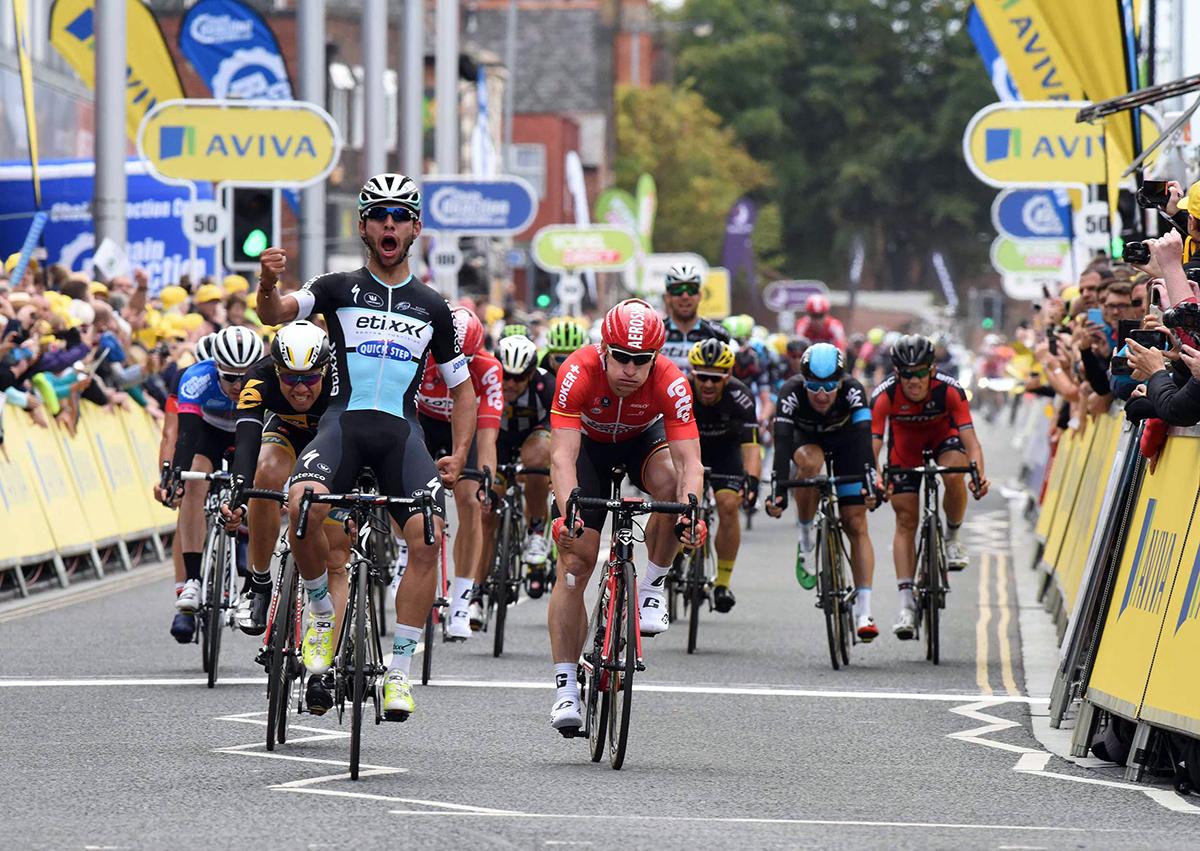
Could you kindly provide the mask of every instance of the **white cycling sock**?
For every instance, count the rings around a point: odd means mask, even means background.
[[[946,530],[946,538],[948,542],[957,542],[960,528],[961,528],[961,524],[955,525],[947,523]]]
[[[911,581],[901,581],[898,585],[899,590],[900,602],[902,608],[915,609],[915,604],[913,596]]]
[[[474,582],[471,578],[464,578],[456,577],[454,581],[454,590],[451,605],[452,611],[467,611]]]
[[[562,700],[570,698],[577,702],[579,701],[579,686],[577,678],[577,663],[554,663],[556,693],[556,703]]]
[[[331,616],[334,612],[333,602],[329,595],[328,580],[328,573],[325,571],[316,579],[311,580],[307,579],[302,580],[308,593],[310,609],[315,616]]]
[[[853,613],[855,617],[870,616],[871,612],[870,598],[871,596],[871,588],[861,586],[856,588],[856,594],[853,606]]]
[[[661,594],[665,591],[665,578],[671,567],[658,565],[652,562],[648,562],[642,579],[639,583],[639,591],[641,595],[650,592]]]
[[[801,520],[798,524],[798,544],[801,550],[806,552],[810,552],[814,549],[815,545],[813,538],[815,526],[813,520],[805,521]]]
[[[422,639],[423,627],[419,626],[408,626],[396,622],[394,632],[392,657],[387,670],[397,670],[408,677],[410,670],[413,656]]]

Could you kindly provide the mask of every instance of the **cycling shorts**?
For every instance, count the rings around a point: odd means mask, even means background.
[[[707,440],[701,439],[700,444],[702,464],[710,469],[712,473],[721,476],[743,477],[745,472],[742,453],[742,445],[733,439]],[[714,492],[722,490],[737,491],[737,487],[726,479],[714,484]]]
[[[297,459],[290,484],[313,481],[328,487],[331,493],[347,493],[355,486],[361,469],[369,465],[375,472],[381,494],[407,498],[419,490],[432,490],[434,497],[434,511],[439,516],[445,517],[444,489],[440,485],[435,465],[427,449],[420,427],[404,419],[373,410],[329,411],[320,421],[316,435]],[[401,526],[420,509],[414,507],[391,507],[389,512]]]
[[[646,463],[653,455],[667,447],[664,423],[660,419],[629,440],[614,443],[594,441],[585,434],[581,438],[580,449],[576,464],[577,482],[583,496],[589,497],[610,498],[612,490],[612,468],[617,465],[623,465],[630,483],[640,490],[646,492],[643,476]],[[590,510],[579,513],[586,527],[601,531],[608,513],[601,510]]]
[[[424,435],[424,443],[430,455],[435,459],[452,454],[453,448],[452,430],[450,422],[439,420],[418,413],[419,424]],[[473,437],[464,468],[477,469],[477,455],[475,439]]]
[[[935,462],[941,463],[942,455],[948,452],[960,452],[965,454],[965,448],[956,429],[951,428],[951,433],[934,443],[918,448],[914,452],[911,447],[906,447],[906,451],[899,451],[896,445],[889,447],[888,466],[905,467],[918,467],[924,465],[923,448],[932,448]],[[919,491],[922,477],[918,474],[904,473],[891,476],[893,492],[898,494],[915,493]]]
[[[874,459],[870,439],[863,439],[863,432],[855,428],[844,428],[828,432],[814,432],[797,429],[795,433],[795,444],[797,448],[807,445],[818,445],[823,452],[833,453],[833,472],[835,476],[861,475],[865,479],[865,467],[874,467]],[[847,506],[862,505],[866,502],[859,483],[848,483],[837,486],[838,505]],[[791,470],[796,473],[794,463]]]
[[[275,445],[280,446],[289,452],[295,458],[300,456],[305,450],[317,433],[316,428],[305,428],[282,420],[278,415],[272,414],[264,426],[261,442],[262,445]]]
[[[232,457],[234,446],[234,434],[215,427],[202,419],[199,424],[200,434],[196,444],[195,456],[205,456],[210,462],[213,470],[221,470],[225,456]]]
[[[534,434],[549,436],[549,430],[544,427],[537,427],[522,432],[500,431],[497,440],[497,454],[498,464],[519,464],[521,451],[524,444]]]

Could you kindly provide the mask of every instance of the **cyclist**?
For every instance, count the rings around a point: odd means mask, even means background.
[[[747,386],[731,376],[735,356],[727,343],[713,338],[693,344],[688,357],[692,372],[690,379],[695,403],[694,414],[699,436],[702,462],[714,473],[723,476],[746,477],[745,502],[751,506],[756,502],[762,465],[754,401]],[[726,479],[714,489],[717,506],[718,524],[715,540],[717,574],[712,603],[718,612],[727,613],[737,602],[729,586],[740,543],[740,522],[738,514],[743,494]]]
[[[775,424],[775,478],[789,479],[793,463],[798,478],[820,476],[825,470],[825,452],[832,452],[834,476],[863,474],[871,463],[871,413],[863,386],[847,373],[844,354],[830,343],[816,343],[804,351],[799,374],[788,380],[781,389]],[[871,613],[870,599],[874,568],[874,552],[869,533],[866,512],[875,494],[864,495],[858,484],[844,484],[837,487],[840,521],[850,541],[850,562],[856,588],[853,607],[858,638],[868,644],[879,632]],[[817,570],[812,562],[816,545],[814,521],[819,496],[813,488],[797,488],[794,493],[800,518],[796,568],[798,581],[806,590],[816,586]],[[779,517],[788,504],[785,492],[766,506],[769,515]]]
[[[176,546],[181,550],[184,569],[184,584],[176,600],[176,612],[170,632],[181,644],[191,641],[195,628],[194,614],[200,606],[203,551],[206,528],[204,506],[209,484],[204,481],[190,481],[179,487],[177,473],[182,470],[209,472],[220,469],[225,454],[232,447],[236,404],[246,372],[262,355],[262,341],[247,328],[229,327],[217,333],[212,343],[213,360],[200,361],[187,369],[180,378],[177,401],[178,434],[171,451],[172,483],[166,488],[156,485],[155,494],[160,501],[180,509]]]
[[[894,372],[877,387],[871,398],[873,450],[877,466],[887,428],[888,434],[888,465],[900,467],[922,466],[924,449],[932,449],[936,463],[945,466],[965,466],[971,461],[976,462],[981,483],[974,496],[981,499],[988,490],[982,450],[974,429],[968,401],[964,389],[951,377],[934,372],[935,351],[930,339],[916,334],[899,337],[890,348]],[[916,638],[916,614],[912,591],[916,557],[915,537],[919,523],[919,476],[903,474],[891,477],[891,500],[896,516],[893,550],[902,609],[892,631],[902,640]],[[963,570],[968,564],[967,555],[957,537],[967,508],[967,488],[962,474],[946,475],[943,505],[947,523],[947,566],[952,570]]]
[[[556,374],[559,367],[571,353],[588,343],[588,328],[574,317],[558,317],[550,322],[547,333],[547,348],[538,366],[553,378]]]
[[[666,336],[662,319],[646,301],[630,298],[614,306],[603,319],[601,343],[578,349],[561,367],[551,415],[551,464],[555,496],[561,516],[553,521],[552,532],[559,549],[558,576],[549,605],[548,619],[557,688],[550,721],[557,730],[581,728],[582,724],[576,669],[586,630],[585,588],[597,560],[605,512],[585,511],[564,535],[567,500],[577,485],[585,496],[608,498],[611,488],[611,468],[623,464],[633,485],[660,500],[687,501],[689,494],[699,494],[703,484],[703,471],[690,389],[686,379],[670,359],[657,357]],[[649,560],[638,588],[640,631],[655,636],[669,628],[662,586],[677,548],[675,528],[685,546],[702,546],[707,531],[702,522],[693,530],[682,516],[675,525],[664,515],[653,515],[644,528]]]
[[[316,433],[318,422],[327,407],[332,381],[328,375],[331,353],[326,333],[316,324],[301,320],[282,327],[272,341],[269,355],[250,367],[238,401],[234,458],[230,468],[235,478],[259,488],[283,490],[298,457],[302,455]],[[272,593],[271,558],[279,534],[280,516],[278,505],[268,500],[252,500],[247,510],[245,504],[221,506],[228,530],[236,529],[248,515],[250,568],[235,614],[240,629],[248,635],[261,635],[265,630]],[[331,521],[323,525],[329,548],[327,567],[337,620],[345,611],[348,589],[346,570],[350,543],[339,522]],[[333,674],[327,671],[323,676],[308,677],[306,703],[312,714],[323,715],[333,704]]]
[[[831,343],[844,352],[847,342],[844,327],[839,320],[829,315],[830,311],[830,301],[823,295],[813,294],[805,301],[805,316],[798,319],[795,328],[795,333],[808,339],[813,343],[824,342]]]
[[[488,570],[483,543],[479,483],[468,479],[460,479],[452,485],[459,527],[453,543],[455,578],[450,607],[449,635],[464,640],[483,624],[482,589]],[[475,438],[469,449],[466,461],[467,467],[496,471],[496,442],[504,407],[500,363],[483,348],[484,328],[473,310],[461,306],[453,309],[452,314],[456,343],[468,360],[468,371],[478,402],[472,401],[471,410],[477,412]],[[417,392],[417,411],[426,446],[434,458],[449,454],[454,444],[451,422],[456,401],[433,363],[428,361]]]
[[[306,452],[297,461],[289,491],[290,529],[295,530],[305,488],[318,493],[343,492],[353,488],[363,465],[374,469],[382,494],[404,496],[432,488],[436,501],[435,534],[441,537],[445,498],[437,480],[454,483],[466,460],[475,424],[475,401],[466,360],[458,346],[449,306],[442,297],[411,274],[407,256],[420,234],[421,195],[415,183],[403,174],[379,174],[367,180],[358,197],[359,233],[368,250],[368,263],[356,271],[316,276],[295,293],[284,295],[276,290],[286,266],[286,253],[279,247],[268,248],[262,254],[257,312],[264,323],[276,325],[322,313],[336,358],[328,407]],[[403,531],[409,554],[405,578],[397,590],[393,651],[384,683],[383,717],[403,722],[415,709],[408,678],[412,657],[436,596],[438,546],[424,543],[422,515],[414,508],[394,508],[391,515]],[[292,553],[309,594],[309,617],[303,645],[304,662],[311,674],[323,673],[331,666],[335,649],[333,607],[328,595],[325,536],[310,534],[299,540],[291,531]],[[451,420],[453,452],[435,463],[430,456],[416,420],[415,397],[424,364],[432,357],[456,404]],[[328,506],[311,506],[310,528],[319,528],[328,514]]]
[[[698,268],[692,263],[682,263],[671,266],[666,276],[663,300],[666,313],[665,325],[666,337],[661,353],[673,362],[686,375],[690,373],[689,352],[696,342],[714,338],[722,342],[729,342],[731,338],[726,330],[717,324],[701,318],[698,313],[701,296],[702,279]]]
[[[732,374],[749,388],[756,401],[760,427],[765,431],[774,414],[771,380],[771,359],[764,345],[753,339],[755,325],[753,317],[747,314],[729,316],[722,322],[722,326],[732,339],[735,358]]]
[[[501,339],[497,352],[503,371],[504,408],[497,445],[498,463],[520,463],[527,467],[548,468],[550,462],[549,417],[554,391],[554,377],[537,366],[537,346],[527,337],[516,336]],[[546,561],[549,555],[549,545],[545,532],[550,481],[544,475],[523,476],[527,533],[521,557],[529,569],[528,591],[531,598],[540,597],[544,590]],[[496,516],[490,512],[484,513],[484,553],[491,552],[496,532]],[[502,493],[503,483],[497,482],[496,491]]]

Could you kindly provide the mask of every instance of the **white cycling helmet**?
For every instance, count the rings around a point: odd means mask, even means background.
[[[216,333],[213,345],[213,356],[218,366],[233,369],[245,369],[263,357],[263,345],[258,335],[248,328],[236,326],[230,326]]]
[[[526,336],[514,335],[501,339],[498,345],[498,357],[506,374],[520,376],[530,373],[535,368],[538,351],[536,344]]]
[[[367,209],[379,205],[392,205],[404,207],[410,211],[414,218],[419,218],[421,211],[421,197],[419,189],[412,179],[402,174],[392,173],[383,173],[371,177],[361,189],[358,201],[358,211],[361,219]]]
[[[198,361],[212,360],[214,356],[213,350],[216,334],[211,333],[203,336],[197,341],[195,348],[196,357]]]
[[[277,332],[271,344],[270,355],[278,368],[295,372],[313,371],[323,367],[330,361],[331,351],[327,335],[323,329],[309,321],[299,320],[286,325]]]
[[[698,268],[694,264],[685,262],[672,265],[668,271],[665,281],[667,286],[677,283],[685,283],[690,282],[698,284],[702,283],[701,276]]]

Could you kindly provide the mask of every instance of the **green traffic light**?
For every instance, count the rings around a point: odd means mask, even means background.
[[[1125,242],[1121,236],[1117,235],[1112,237],[1110,249],[1111,249],[1110,256],[1114,258],[1122,258],[1125,245]]]
[[[538,308],[549,308],[551,304],[551,298],[549,294],[543,293],[537,296],[535,301]]]
[[[256,258],[261,255],[269,243],[267,234],[261,229],[255,228],[248,233],[242,245],[242,251],[244,255],[250,258]]]
[[[989,330],[995,327],[995,320],[990,317],[984,317],[981,324],[983,329]]]

